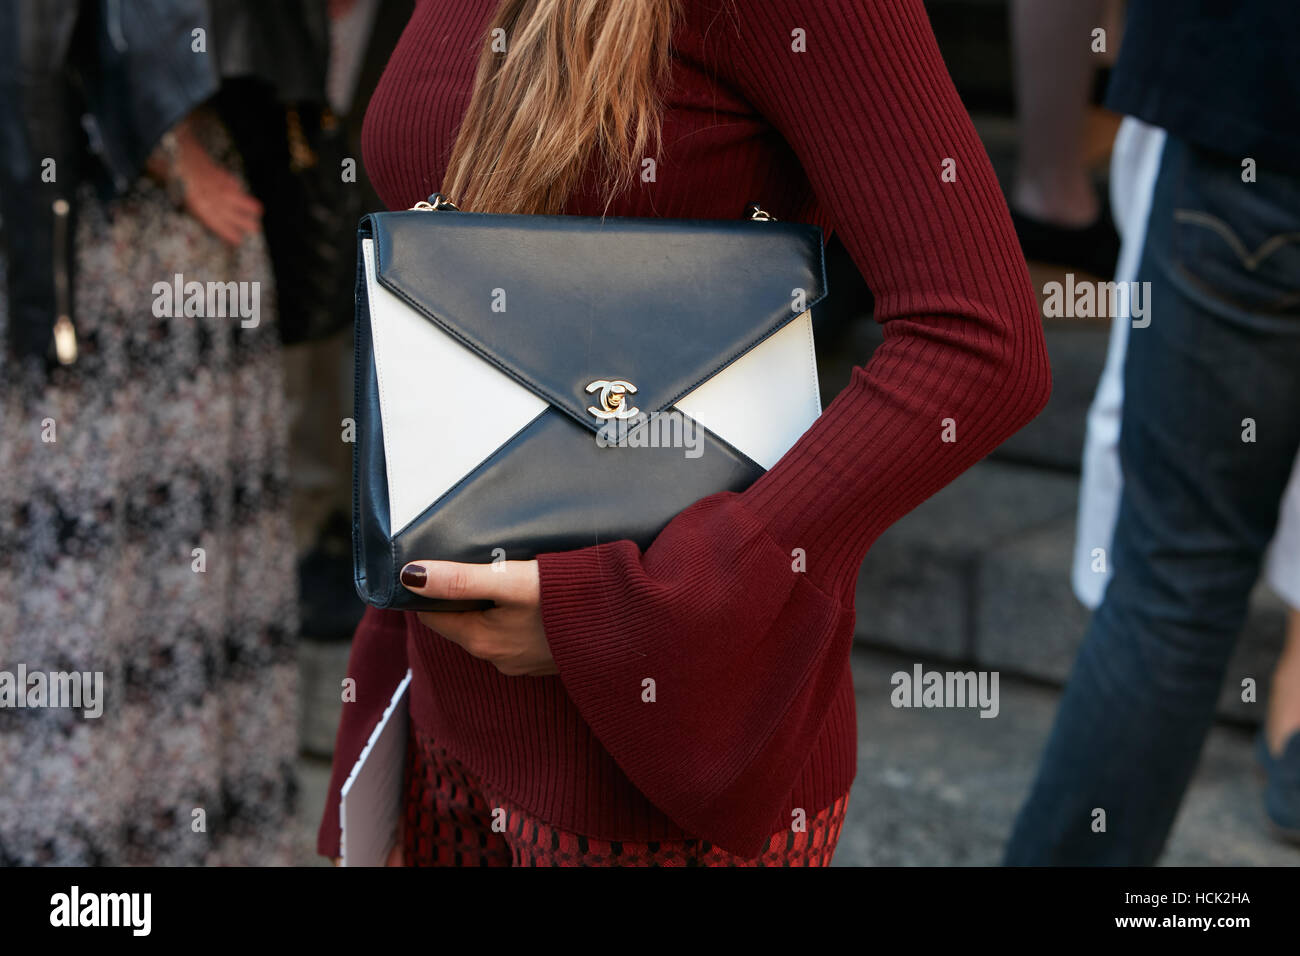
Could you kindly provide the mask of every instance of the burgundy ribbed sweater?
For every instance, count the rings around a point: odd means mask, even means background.
[[[684,511],[644,553],[627,541],[540,557],[543,622],[560,674],[550,678],[507,678],[403,613],[369,611],[355,638],[351,666],[359,700],[345,705],[319,850],[333,856],[338,846],[337,791],[402,672],[413,669],[412,718],[418,726],[520,806],[558,827],[605,839],[648,840],[700,836],[736,853],[752,855],[802,807],[811,816],[848,789],[855,773],[856,728],[849,660],[857,567],[879,533],[984,456],[1037,413],[1048,398],[1050,376],[1034,295],[990,164],[942,64],[920,0],[683,0],[655,178],[615,200],[613,215],[731,219],[754,199],[783,220],[813,222],[838,233],[874,292],[885,341],[795,447],[746,493],[716,495]],[[495,0],[425,0],[418,5],[368,109],[364,134],[365,167],[389,207],[404,208],[439,188]],[[569,205],[573,214],[600,214],[599,200],[587,189]],[[655,680],[656,702],[642,701],[643,679]],[[806,554],[806,570],[795,571],[794,549]]]

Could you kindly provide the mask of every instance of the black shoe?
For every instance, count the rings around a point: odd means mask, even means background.
[[[1090,225],[1078,228],[1066,227],[1044,221],[1011,209],[1012,219],[1025,259],[1061,267],[1079,269],[1106,280],[1114,276],[1120,248],[1120,240],[1106,202],[1102,201],[1099,217]]]
[[[1262,727],[1257,735],[1256,754],[1258,761],[1266,776],[1266,785],[1264,799],[1265,810],[1271,827],[1276,836],[1289,842],[1300,844],[1300,732],[1294,733],[1285,742],[1282,755],[1273,757],[1268,745],[1265,731]]]

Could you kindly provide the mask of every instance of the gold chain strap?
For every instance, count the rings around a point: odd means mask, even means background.
[[[458,206],[441,193],[435,192],[426,200],[418,201],[409,210],[430,211],[436,211],[445,209],[453,211],[460,211]],[[775,217],[765,210],[757,203],[750,203],[746,208],[746,217],[753,221],[777,221]]]

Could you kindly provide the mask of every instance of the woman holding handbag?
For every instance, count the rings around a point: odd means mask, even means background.
[[[390,208],[407,208],[439,188],[467,210],[728,220],[754,198],[777,217],[837,232],[873,290],[886,341],[793,448],[743,494],[715,494],[684,510],[645,551],[626,540],[491,567],[418,560],[402,569],[402,585],[424,597],[494,600],[489,611],[414,613],[369,610],[356,636],[350,668],[358,698],[345,706],[318,850],[338,855],[338,790],[404,671],[411,668],[411,740],[402,856],[407,864],[825,865],[834,853],[855,769],[856,730],[849,658],[857,567],[878,534],[1029,421],[1046,402],[1051,382],[1034,295],[991,167],[942,64],[920,0],[777,0],[748,6],[729,0],[426,0],[418,5],[369,107],[364,140],[367,171]]]

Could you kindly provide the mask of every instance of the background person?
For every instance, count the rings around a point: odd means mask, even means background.
[[[237,145],[212,98],[256,68],[250,48],[233,45],[250,5],[173,0],[166,3],[53,1],[0,4],[0,195],[4,221],[0,321],[5,347],[0,363],[0,662],[41,670],[103,671],[106,702],[97,721],[68,710],[0,710],[0,765],[5,768],[0,814],[0,863],[81,865],[289,863],[296,779],[296,630],[284,404],[274,284],[261,231],[262,205],[247,192]],[[259,303],[256,325],[238,316],[158,315],[153,286],[179,274],[187,281],[240,283]],[[56,359],[53,327],[59,314],[68,314],[76,349]],[[281,23],[311,14],[309,5],[277,6]],[[41,177],[45,158],[56,160],[53,178]],[[204,30],[207,50],[194,49],[197,29]],[[256,19],[244,39],[262,36]],[[281,50],[280,65],[297,61]]]
[[[1161,852],[1213,718],[1218,692],[1279,515],[1300,442],[1300,235],[1300,137],[1290,119],[1300,73],[1293,49],[1300,40],[1300,9],[1259,0],[1190,9],[1171,0],[1131,0],[1126,35],[1107,103],[1156,129],[1128,128],[1135,165],[1157,169],[1134,193],[1135,203],[1150,203],[1134,278],[1150,282],[1151,324],[1138,330],[1115,322],[1110,368],[1122,368],[1123,402],[1118,444],[1122,486],[1109,556],[1112,576],[1084,639],[1031,793],[1016,822],[1005,858],[1011,864],[1151,864]],[[1300,744],[1271,754],[1288,765],[1276,771],[1296,781]],[[1294,741],[1298,727],[1271,726],[1270,736]],[[1080,553],[1106,543],[1088,540],[1081,521]],[[1104,832],[1092,827],[1097,809],[1107,813]],[[1247,418],[1256,423],[1252,442],[1242,441]],[[1248,158],[1258,165],[1255,179],[1244,174]],[[1092,479],[1105,481],[1104,460]],[[1272,717],[1293,713],[1281,704]]]
[[[1087,163],[1085,136],[1100,55],[1093,50],[1092,31],[1102,28],[1112,3],[1107,0],[1011,0],[1011,16],[1019,142],[1017,166],[1009,197],[1013,220],[1027,259],[1083,269],[1097,276],[1112,274],[1119,246],[1115,224],[1100,198]]]

